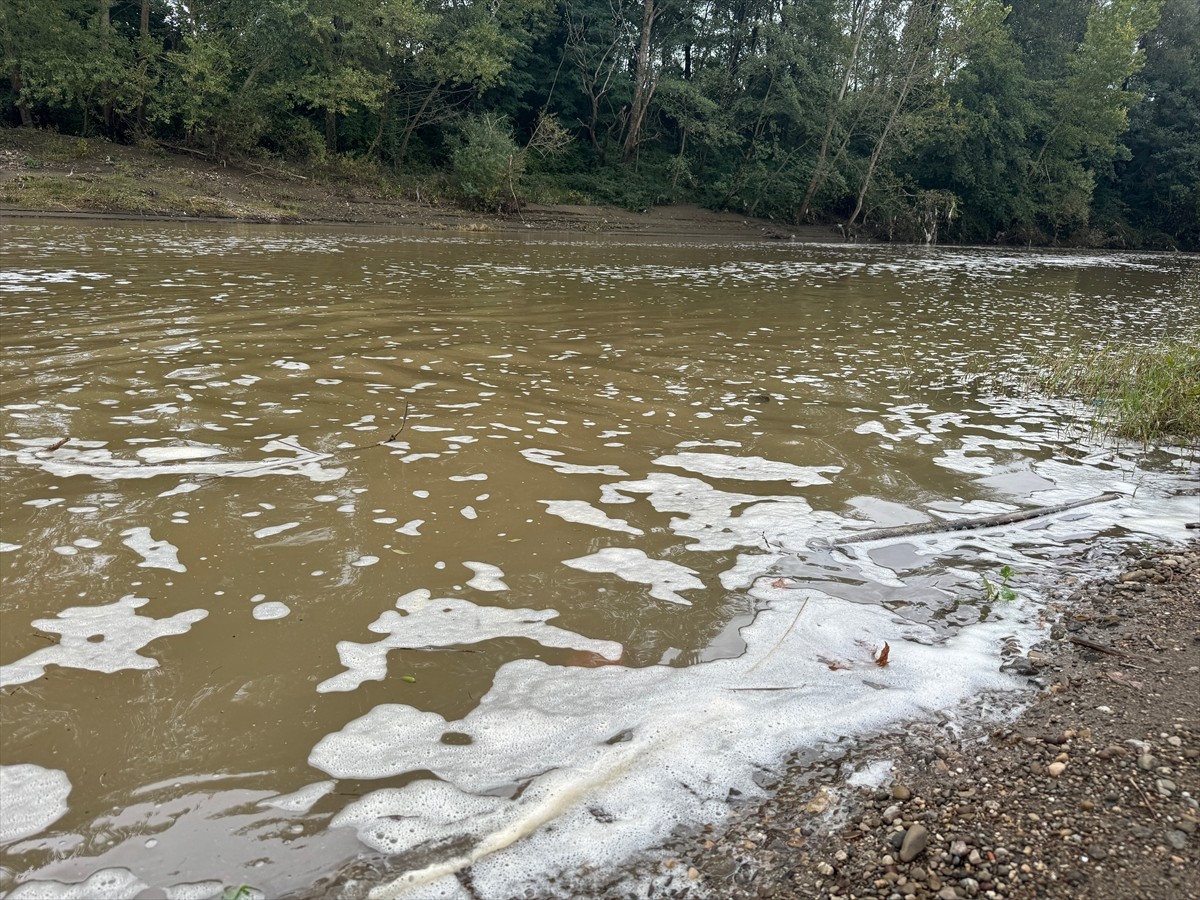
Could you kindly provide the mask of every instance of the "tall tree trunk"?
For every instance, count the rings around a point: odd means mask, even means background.
[[[14,67],[10,72],[10,82],[14,96],[17,98],[16,105],[21,118],[21,123],[23,127],[33,127],[33,119],[29,105],[19,99],[22,88],[22,82],[19,70]]]
[[[650,50],[653,27],[660,11],[653,0],[644,0],[644,14],[636,62],[634,96],[631,105],[627,131],[623,149],[623,159],[626,163],[632,159],[641,141],[641,135],[650,103],[657,85],[657,76]]]
[[[149,64],[148,49],[148,43],[150,31],[150,0],[141,0],[139,23],[139,32],[143,45],[139,57],[139,70],[142,92],[137,111],[137,128],[140,133],[146,133],[146,108],[145,95],[146,91],[145,80]]]
[[[110,84],[104,83],[101,87],[103,98],[102,112],[105,125],[111,136],[114,120],[114,106],[111,97],[112,90]],[[111,8],[112,0],[99,0],[100,29],[103,43],[107,45],[111,31]]]
[[[846,95],[860,48],[868,17],[869,0],[860,0],[860,15],[857,21],[853,43],[846,61],[843,79],[830,110],[829,116],[818,154],[816,166],[797,216],[798,221],[803,219],[807,214],[815,195],[827,177],[825,165],[840,106]]]
[[[325,109],[325,136],[326,152],[331,155],[337,154],[337,116],[336,111],[332,106]]]
[[[396,160],[397,165],[403,164],[409,143],[413,133],[420,123],[426,111],[446,81],[442,79],[433,86],[426,96],[418,112],[409,120],[404,131]]]

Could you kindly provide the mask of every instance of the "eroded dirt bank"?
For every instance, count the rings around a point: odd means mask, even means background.
[[[1042,689],[1016,719],[920,725],[857,748],[840,759],[825,758],[793,767],[770,800],[743,810],[725,831],[710,828],[677,850],[664,867],[687,873],[663,893],[685,897],[880,898],[895,900],[974,898],[1162,898],[1200,897],[1200,836],[1197,832],[1200,787],[1200,541],[1127,559],[1120,574],[1084,584],[1065,584],[1047,611],[1048,641],[1013,664]],[[868,760],[889,761],[893,766],[876,787],[847,785],[845,771]]]
[[[229,220],[254,223],[387,225],[475,231],[537,230],[626,234],[716,240],[839,241],[837,229],[825,226],[793,227],[731,213],[717,213],[691,204],[634,211],[608,206],[528,203],[519,213],[490,215],[458,208],[450,200],[414,183],[406,188],[384,181],[369,166],[356,171],[351,163],[342,163],[340,169],[306,174],[265,163],[227,164],[199,155],[61,136],[32,129],[0,129],[0,217],[53,216],[153,219]]]

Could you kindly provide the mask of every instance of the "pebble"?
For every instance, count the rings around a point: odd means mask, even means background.
[[[924,826],[918,823],[911,826],[904,835],[899,855],[902,862],[910,862],[922,853],[928,844],[929,832]]]
[[[900,784],[893,785],[892,794],[893,799],[904,801],[909,800],[912,796],[911,791],[908,787]]]
[[[1152,755],[1148,753],[1144,753],[1137,759],[1137,765],[1144,770],[1149,771],[1155,768],[1158,763],[1157,759]]]
[[[1174,829],[1168,832],[1167,837],[1168,842],[1175,850],[1183,850],[1187,842],[1187,836],[1182,830]]]
[[[1067,762],[1057,761],[1047,766],[1047,771],[1050,776],[1056,778],[1060,776],[1067,767]]]

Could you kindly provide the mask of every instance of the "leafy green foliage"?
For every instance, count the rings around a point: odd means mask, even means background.
[[[451,175],[453,183],[465,200],[481,209],[497,211],[517,201],[517,187],[525,166],[525,155],[515,142],[507,125],[497,116],[485,114],[467,118],[461,125],[458,145],[451,155]]]
[[[1194,0],[942,0],[710,0],[464,0],[450,4],[428,0],[41,0],[0,3],[0,113],[9,123],[127,141],[155,140],[220,157],[275,155],[326,171],[351,158],[389,166],[405,184],[451,182],[464,201],[490,211],[520,204],[523,180],[541,195],[611,202],[635,209],[666,202],[695,202],[786,222],[834,220],[894,240],[1108,241],[1192,248],[1200,238],[1200,15]]]

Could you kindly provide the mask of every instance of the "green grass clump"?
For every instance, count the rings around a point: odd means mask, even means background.
[[[1061,354],[1046,359],[1034,380],[1036,388],[1044,393],[1075,398],[1091,405],[1094,410],[1092,428],[1101,436],[1110,435],[1140,441],[1145,445],[1168,443],[1190,444],[1200,441],[1200,329],[1194,329],[1180,337],[1143,345],[1109,345],[1096,350]]]

